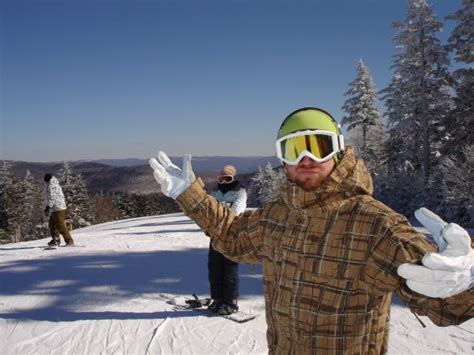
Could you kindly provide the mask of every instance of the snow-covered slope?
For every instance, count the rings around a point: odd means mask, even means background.
[[[247,265],[240,265],[241,283],[239,305],[245,311],[260,315],[250,322],[240,324],[221,318],[209,318],[196,312],[175,310],[167,299],[175,296],[208,295],[207,266],[208,240],[195,224],[181,213],[111,222],[82,229],[72,232],[78,247],[43,251],[47,239],[0,246],[0,354],[248,354],[267,353],[265,333],[266,329],[260,267],[254,269]],[[392,308],[392,320],[390,346],[390,354],[448,354],[470,353],[474,344],[474,320],[457,327],[438,328],[422,316],[427,328],[423,328],[406,308],[395,304]]]

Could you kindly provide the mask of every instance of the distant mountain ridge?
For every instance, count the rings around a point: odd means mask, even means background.
[[[229,164],[234,165],[239,173],[251,173],[257,171],[259,166],[263,167],[268,163],[275,167],[280,164],[278,160],[275,156],[254,156],[244,157],[222,156],[193,156],[192,161],[193,169],[198,172],[219,172],[222,166]],[[125,159],[110,159],[82,160],[76,161],[77,163],[82,162],[96,163],[116,167],[130,167],[144,165],[148,165],[148,159],[129,158]],[[182,157],[169,157],[176,165],[180,166],[182,162]]]
[[[148,164],[148,160],[142,159],[102,159],[86,161],[68,161],[74,174],[80,174],[85,181],[88,188],[91,192],[116,193],[131,193],[146,194],[159,192],[159,188],[153,178],[152,171]],[[210,157],[201,157],[197,156],[192,159],[193,169],[198,176],[202,178],[206,185],[212,184],[220,170],[225,165],[230,164],[235,166],[239,177],[245,186],[249,186],[251,176],[255,174],[259,166],[263,167],[269,163],[273,166],[278,166],[279,162],[276,157],[226,157],[222,156]],[[28,169],[36,179],[41,181],[45,173],[57,174],[64,164],[57,162],[46,163],[15,161],[7,161],[11,164],[13,173],[22,179]],[[182,157],[171,157],[170,159],[178,166],[182,166]]]
[[[127,167],[143,165],[147,164],[147,160],[145,159],[132,158],[129,158],[125,159],[108,159],[86,160],[79,160],[75,162],[85,162],[85,163],[89,162],[101,164],[116,167]]]

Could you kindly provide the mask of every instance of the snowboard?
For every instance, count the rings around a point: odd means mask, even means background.
[[[198,312],[202,313],[211,317],[220,317],[228,319],[238,323],[244,323],[251,320],[255,319],[258,315],[256,314],[248,313],[240,310],[236,312],[229,315],[221,315],[214,313],[210,311],[206,308],[190,308]]]
[[[54,250],[60,248],[71,248],[80,247],[84,247],[83,245],[79,245],[75,244],[73,245],[68,245],[52,246],[47,246],[42,249],[45,250]]]
[[[209,317],[219,317],[227,319],[239,323],[243,323],[255,319],[259,314],[248,313],[241,310],[238,311],[229,315],[220,315],[212,312],[207,309],[207,306],[213,301],[209,298],[199,298],[195,295],[193,295],[193,298],[189,298],[180,296],[170,299],[170,303],[176,306],[175,309],[180,310],[190,310],[198,312],[203,314]]]
[[[60,246],[47,246],[42,249],[44,250],[54,250],[58,248]]]

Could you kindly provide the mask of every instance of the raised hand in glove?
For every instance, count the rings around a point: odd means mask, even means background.
[[[437,253],[427,253],[422,259],[422,265],[406,264],[400,265],[397,271],[399,275],[407,280],[407,286],[415,292],[434,298],[446,298],[460,293],[468,289],[471,285],[471,269],[474,263],[474,252],[471,247],[471,238],[465,229],[454,223],[446,223],[437,215],[425,208],[421,208],[414,213],[416,217],[429,231],[432,235],[439,249]]]
[[[44,213],[47,217],[49,215],[50,207],[48,206],[46,206],[44,212]]]
[[[187,154],[183,157],[183,166],[182,170],[174,164],[171,161],[165,153],[161,151],[159,151],[156,158],[150,158],[149,163],[154,172],[153,174],[155,179],[161,187],[163,194],[176,200],[178,196],[188,188],[195,179],[195,176],[191,164],[191,155]]]

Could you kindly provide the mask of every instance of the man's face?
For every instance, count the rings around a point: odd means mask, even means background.
[[[318,163],[306,156],[296,165],[285,165],[287,176],[290,181],[296,184],[305,190],[313,190],[319,188],[326,177],[332,172],[335,167],[335,163],[333,159],[323,163]]]

